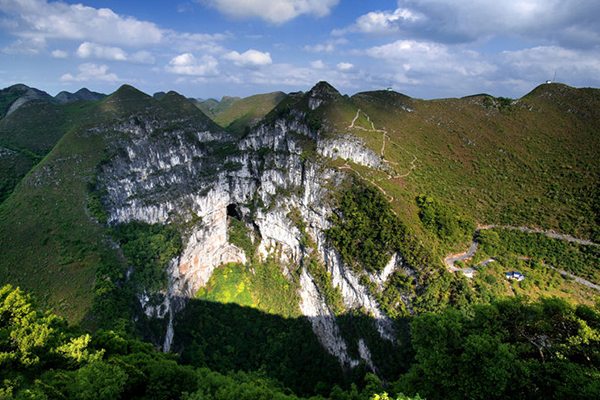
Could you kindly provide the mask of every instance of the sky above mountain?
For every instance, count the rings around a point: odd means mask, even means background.
[[[307,90],[320,80],[326,80],[344,93],[381,89],[389,87],[413,97],[430,98],[457,97],[484,92],[497,96],[520,97],[539,84],[551,79],[574,86],[600,87],[600,2],[595,0],[397,0],[175,0],[103,0],[63,1],[41,0],[0,0],[0,87],[23,83],[55,94],[62,90],[75,91],[82,87],[110,94],[125,82],[147,92],[175,90],[187,96],[205,98],[227,95],[244,96],[278,90],[289,91]]]

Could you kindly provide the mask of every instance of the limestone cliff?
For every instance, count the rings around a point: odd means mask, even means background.
[[[144,114],[134,115],[106,129],[114,139],[111,146],[110,161],[102,165],[100,183],[106,194],[102,200],[109,215],[108,223],[115,224],[136,220],[152,223],[177,223],[184,231],[185,248],[182,255],[170,264],[170,287],[162,293],[163,302],[159,305],[148,301],[148,294],[140,294],[140,300],[148,315],[160,318],[168,317],[170,322],[163,348],[169,351],[173,334],[172,318],[174,313],[186,305],[181,299],[191,298],[208,281],[215,268],[229,262],[247,263],[247,254],[228,240],[227,221],[228,213],[234,212],[256,231],[255,236],[260,239],[259,254],[264,257],[276,250],[283,265],[302,265],[308,253],[301,240],[306,233],[316,245],[316,256],[331,275],[333,285],[340,289],[345,309],[363,309],[374,317],[381,337],[393,341],[392,324],[379,308],[375,299],[352,271],[344,265],[339,255],[326,238],[325,232],[331,225],[330,217],[333,211],[331,197],[347,176],[344,171],[327,166],[326,159],[342,157],[375,169],[383,165],[379,157],[355,137],[314,129],[304,111],[292,108],[285,116],[275,117],[259,125],[237,142],[225,132],[199,124],[176,121],[177,128]],[[300,310],[310,321],[324,348],[338,358],[343,367],[352,368],[360,362],[349,355],[348,346],[337,325],[336,318],[315,280],[304,267],[299,278]],[[318,86],[304,97],[312,111],[334,96],[330,89]],[[385,270],[373,279],[381,285],[402,260],[394,256]],[[375,373],[376,368],[370,359],[370,353],[364,340],[357,344],[366,365]],[[305,233],[290,216],[293,212],[302,219]],[[283,266],[282,273],[289,274]]]

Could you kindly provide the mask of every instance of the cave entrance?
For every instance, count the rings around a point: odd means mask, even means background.
[[[229,204],[227,207],[227,216],[230,217],[234,218],[241,221],[241,217],[238,211],[237,206],[238,205],[233,204]]]

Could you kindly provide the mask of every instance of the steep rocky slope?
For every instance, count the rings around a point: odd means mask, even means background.
[[[331,225],[330,217],[333,211],[331,197],[347,176],[345,172],[327,166],[323,158],[341,152],[344,158],[371,166],[381,165],[379,157],[357,140],[344,137],[324,138],[320,130],[311,128],[307,122],[307,115],[296,108],[284,117],[277,117],[259,126],[236,143],[225,132],[208,125],[202,126],[189,124],[184,120],[169,121],[168,127],[153,115],[136,112],[127,119],[101,129],[114,137],[110,161],[103,164],[97,187],[104,194],[102,201],[108,214],[108,224],[116,225],[135,220],[149,223],[178,224],[186,226],[184,249],[180,257],[172,262],[170,284],[160,305],[156,301],[146,303],[147,293],[140,294],[148,315],[163,317],[179,310],[209,279],[215,268],[227,263],[245,263],[250,255],[228,241],[228,215],[234,212],[253,232],[254,240],[260,240],[259,255],[265,259],[276,254],[282,265],[304,265],[310,257],[318,259],[330,275],[334,286],[340,289],[345,309],[361,309],[374,317],[381,336],[387,340],[393,340],[391,323],[379,308],[377,302],[352,271],[343,264],[339,255],[325,237],[325,232]],[[337,326],[335,316],[321,293],[324,289],[304,267],[298,278],[301,312],[311,320],[314,330],[327,350],[338,357],[343,366],[351,367],[359,364],[346,351],[347,346]],[[299,100],[315,110],[319,107],[317,99],[340,95],[328,85],[321,83]],[[361,356],[370,364],[368,347],[361,342]],[[165,338],[164,349],[171,348],[171,324]],[[314,252],[305,245],[305,234],[315,245]],[[194,219],[203,221],[199,224],[187,224]],[[282,274],[292,275],[285,266]],[[160,101],[171,101],[168,95]]]
[[[130,305],[139,312],[131,318],[141,325],[143,318],[156,322],[149,337],[158,347],[180,351],[182,344],[173,341],[178,328],[191,324],[178,317],[211,282],[216,270],[228,264],[255,276],[260,265],[273,260],[289,288],[296,293],[289,315],[304,314],[326,351],[334,356],[346,371],[358,366],[379,374],[398,341],[401,318],[415,312],[430,311],[477,302],[481,287],[445,270],[442,260],[447,253],[461,250],[471,239],[477,222],[504,218],[510,222],[543,223],[548,230],[568,223],[571,233],[593,233],[599,213],[594,208],[592,188],[596,183],[597,115],[598,93],[552,85],[540,88],[518,101],[479,96],[426,102],[390,92],[361,93],[349,98],[322,81],[308,92],[290,94],[240,138],[217,125],[188,100],[173,92],[156,99],[126,85],[105,99],[59,115],[62,127],[70,127],[45,159],[31,171],[0,210],[0,247],[9,250],[0,262],[5,280],[39,292],[53,306],[72,319],[96,323],[92,303],[107,298],[106,286],[118,293],[139,273],[111,232],[136,222],[174,226],[182,237],[182,247],[167,264],[168,279],[162,287],[137,285]],[[384,233],[376,238],[354,237],[349,245],[366,251],[367,260],[353,254],[334,233],[363,232],[365,226]],[[526,204],[529,210],[569,210],[573,214],[550,218],[546,215],[515,213],[511,201]],[[112,275],[98,273],[108,265],[107,254],[128,267]],[[25,104],[0,124],[16,123],[14,117],[41,106],[34,101]],[[232,239],[234,220],[242,226],[247,247]],[[557,145],[575,141],[583,139],[571,153]],[[506,295],[516,291],[500,282],[495,288]],[[363,195],[368,204],[354,205],[352,195]],[[532,183],[545,171],[549,173],[539,188]],[[0,153],[6,159],[15,156],[8,148]],[[359,329],[352,318],[367,320]],[[548,121],[552,129],[541,126],[540,121]],[[245,291],[239,284],[231,290]],[[426,205],[435,208],[427,215]]]

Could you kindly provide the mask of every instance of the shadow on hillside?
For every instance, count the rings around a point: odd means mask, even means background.
[[[277,379],[298,394],[313,394],[319,391],[319,387],[331,387],[334,383],[347,388],[351,382],[362,384],[365,374],[372,371],[364,361],[351,370],[343,371],[337,358],[326,352],[313,332],[310,320],[306,317],[288,318],[266,313],[250,307],[191,299],[187,301],[186,307],[176,315],[174,329],[175,333],[172,351],[180,353],[183,361],[197,367],[205,366],[220,372],[236,370],[262,372],[268,377]],[[401,373],[405,372],[412,356],[409,347],[382,340],[374,327],[373,319],[364,315],[343,315],[336,318],[348,348],[348,352],[352,359],[361,360],[357,341],[362,338],[368,347],[379,378],[385,381],[396,380]],[[409,343],[402,338],[406,333],[405,324],[397,323],[398,343]]]

